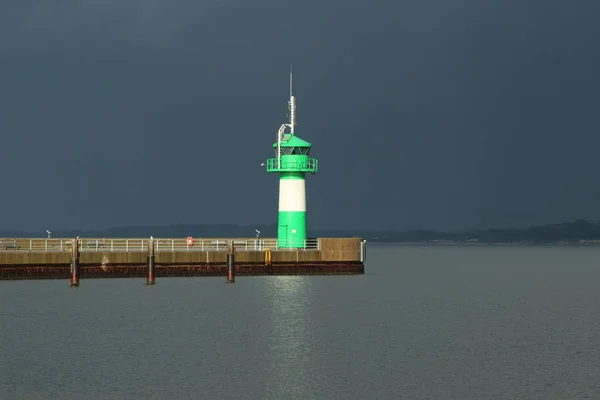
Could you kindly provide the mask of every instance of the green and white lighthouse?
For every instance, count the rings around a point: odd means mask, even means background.
[[[295,135],[294,129],[296,120],[296,105],[295,98],[292,93],[292,74],[290,73],[289,123],[281,125],[277,134],[277,140],[273,145],[276,157],[267,159],[267,172],[280,173],[279,196],[278,232],[278,247],[302,248],[306,246],[307,235],[306,230],[306,206],[305,173],[316,173],[318,168],[318,160],[309,157],[311,144]]]

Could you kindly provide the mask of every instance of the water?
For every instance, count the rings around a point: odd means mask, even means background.
[[[534,247],[398,246],[370,246],[365,276],[311,277],[239,277],[234,285],[224,284],[225,278],[158,278],[156,286],[146,287],[143,279],[82,280],[80,288],[69,288],[68,281],[0,281],[0,399],[423,399],[600,399],[600,248]]]

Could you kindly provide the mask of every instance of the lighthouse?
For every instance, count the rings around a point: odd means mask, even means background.
[[[288,105],[289,117],[289,123],[281,125],[277,133],[276,141],[273,145],[276,157],[267,159],[267,173],[278,173],[280,177],[279,184],[278,240],[278,247],[301,248],[306,247],[306,204],[305,177],[306,173],[316,174],[318,167],[318,160],[309,157],[312,144],[295,135],[296,113],[296,101],[292,91],[292,74],[290,71],[290,97]]]

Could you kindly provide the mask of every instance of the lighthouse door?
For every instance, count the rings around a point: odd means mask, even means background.
[[[288,245],[288,225],[279,225],[278,242],[279,240],[278,247],[287,247]]]

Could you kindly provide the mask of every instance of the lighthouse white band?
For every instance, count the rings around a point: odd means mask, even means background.
[[[283,211],[306,212],[305,179],[280,179],[279,204],[279,211]]]

